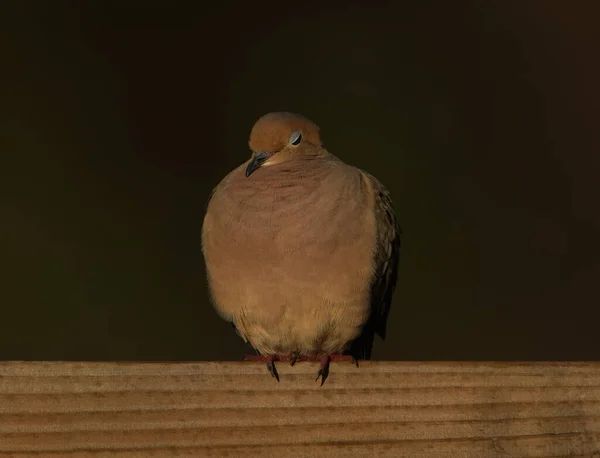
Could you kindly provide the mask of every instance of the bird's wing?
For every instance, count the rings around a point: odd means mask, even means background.
[[[377,179],[367,173],[363,172],[371,184],[374,196],[374,208],[376,224],[376,246],[374,252],[375,273],[371,287],[371,315],[361,335],[352,345],[350,352],[359,359],[370,359],[374,338],[374,334],[378,334],[381,338],[385,340],[387,320],[396,284],[401,243],[402,231],[394,212],[390,193]]]

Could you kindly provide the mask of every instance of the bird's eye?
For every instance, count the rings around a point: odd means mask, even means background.
[[[300,144],[302,140],[302,136],[301,133],[296,131],[297,132],[293,132],[290,138],[289,143],[292,145],[296,146]]]

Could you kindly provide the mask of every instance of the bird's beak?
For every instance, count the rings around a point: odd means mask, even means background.
[[[256,152],[253,156],[246,169],[246,177],[248,177],[256,170],[261,167],[264,162],[272,155],[266,152]]]

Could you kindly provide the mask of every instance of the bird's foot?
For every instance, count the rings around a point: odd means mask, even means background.
[[[255,355],[244,355],[242,361],[256,361],[265,362],[270,374],[279,382],[279,377],[275,365],[275,361],[289,361],[292,367],[296,362],[301,361],[320,362],[320,367],[317,373],[316,382],[321,378],[321,387],[329,375],[329,366],[331,361],[348,361],[354,363],[358,368],[358,361],[353,355],[337,354],[316,354],[308,355],[302,354],[298,351],[294,351],[289,354]]]
[[[322,387],[329,373],[330,357],[329,355],[325,355],[320,357],[320,367],[317,373],[317,378],[316,376],[315,382],[319,380],[320,377],[321,379],[321,385]]]
[[[272,377],[274,377],[279,383],[279,376],[276,369],[275,365],[275,361],[281,361],[279,355],[269,355],[265,356],[261,355],[244,355],[242,361],[258,361],[265,362],[268,370]]]
[[[277,357],[272,355],[268,357],[267,358],[267,368],[270,374],[279,382],[279,376],[276,369],[274,362]]]
[[[333,354],[329,355],[332,361],[346,361],[350,362],[354,364],[358,367],[358,360],[355,356],[351,355],[341,354]]]
[[[290,361],[290,366],[294,366],[295,363],[299,360],[301,356],[299,351],[298,350],[291,352]]]
[[[327,354],[316,357],[320,363],[320,367],[317,373],[316,382],[321,378],[321,385],[322,387],[329,374],[329,367],[331,361],[349,361],[355,363],[358,368],[358,363],[355,357],[350,355],[336,354]]]

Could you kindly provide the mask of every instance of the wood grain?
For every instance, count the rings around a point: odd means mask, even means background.
[[[186,363],[4,362],[0,364],[0,457],[272,457],[380,457],[415,456],[419,457],[600,456],[600,363],[475,363],[363,362],[358,368],[347,362],[332,363],[331,374],[323,388],[314,382],[317,369],[316,363],[278,364],[281,382],[272,379],[261,362],[202,362]]]

